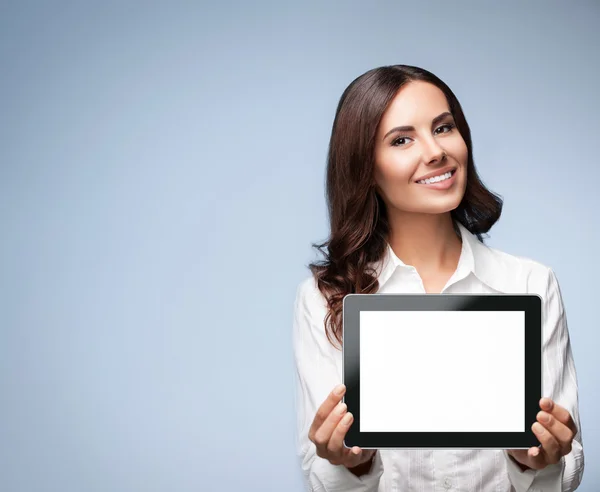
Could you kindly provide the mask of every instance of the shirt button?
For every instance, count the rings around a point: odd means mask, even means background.
[[[444,481],[443,486],[444,484],[444,488],[449,489],[452,487],[452,483],[451,483],[450,479],[446,478]]]

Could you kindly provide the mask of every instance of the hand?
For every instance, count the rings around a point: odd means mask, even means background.
[[[334,465],[343,465],[351,469],[369,461],[374,455],[377,450],[363,450],[355,445],[351,449],[344,447],[343,440],[353,420],[352,414],[347,411],[346,404],[340,401],[346,389],[344,385],[338,385],[329,395],[319,408],[310,428],[308,437],[316,446],[318,456],[327,460]]]
[[[548,465],[558,463],[563,456],[571,452],[573,439],[578,431],[571,416],[568,411],[548,398],[541,398],[540,403],[541,410],[537,415],[537,421],[532,425],[532,429],[541,444],[541,447],[532,447],[528,449],[520,449],[506,450],[517,462],[527,467],[537,470],[544,468]]]

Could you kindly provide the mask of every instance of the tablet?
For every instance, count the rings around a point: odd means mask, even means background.
[[[542,387],[541,372],[541,297],[533,294],[347,294],[343,301],[343,381],[346,386],[344,401],[355,418],[343,441],[346,447],[358,446],[366,449],[403,448],[481,448],[514,449],[538,446],[539,442],[531,429],[538,413]]]

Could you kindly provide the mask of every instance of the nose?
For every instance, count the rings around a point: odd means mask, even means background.
[[[439,164],[443,160],[446,155],[446,153],[442,147],[434,140],[436,139],[432,139],[424,144],[422,154],[424,160],[427,165],[435,164]]]

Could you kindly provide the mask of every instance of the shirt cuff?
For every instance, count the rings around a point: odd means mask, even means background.
[[[323,486],[325,492],[375,492],[378,490],[380,478],[383,473],[383,463],[379,451],[376,452],[369,472],[359,477],[355,475],[343,465],[333,465],[328,461],[317,456],[311,468],[311,472]]]
[[[549,465],[540,470],[527,469],[523,472],[519,466],[507,452],[507,450],[502,450],[507,461],[507,465],[509,480],[517,492],[532,492],[537,491],[558,492],[562,492],[562,479],[564,467],[564,455],[558,463]]]

